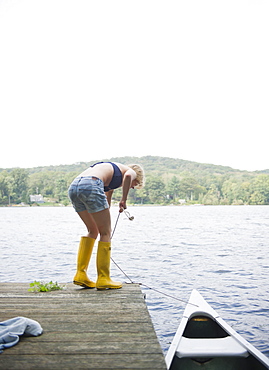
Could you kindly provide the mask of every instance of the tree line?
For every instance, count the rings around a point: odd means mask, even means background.
[[[141,163],[145,170],[146,178],[145,188],[138,190],[131,188],[128,199],[129,204],[159,204],[163,205],[176,204],[193,204],[197,203],[208,205],[255,205],[269,205],[269,175],[267,171],[252,172],[235,170],[229,167],[211,165],[168,158],[147,156],[140,158],[126,157],[109,159],[113,161],[124,163]],[[12,169],[0,169],[0,205],[4,206],[23,203],[30,204],[30,195],[39,194],[43,196],[46,203],[69,205],[68,188],[73,179],[83,170],[93,163],[82,162],[77,164],[62,166],[39,167],[31,169],[16,168]],[[121,196],[121,189],[117,189],[113,194],[113,201],[118,202]]]

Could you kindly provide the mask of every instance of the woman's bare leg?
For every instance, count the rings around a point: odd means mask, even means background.
[[[90,213],[86,210],[85,211],[79,212],[78,213],[78,214],[84,223],[87,229],[88,233],[87,237],[92,237],[90,238],[96,239],[99,233],[99,231],[94,219]]]
[[[98,234],[100,234],[100,241],[106,242],[110,242],[111,236],[111,222],[110,211],[109,209],[105,209],[105,210],[91,214],[86,210],[78,213],[80,217],[86,226],[88,231],[88,235],[87,236],[92,238],[95,239],[97,238]]]
[[[110,242],[111,240],[111,221],[110,212],[109,208],[102,211],[94,213],[91,214],[99,231],[100,235],[100,241],[105,242]]]

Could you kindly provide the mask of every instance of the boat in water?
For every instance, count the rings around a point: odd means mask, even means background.
[[[269,369],[269,359],[228,325],[204,299],[197,290],[193,290],[188,303],[183,314],[183,317],[173,340],[165,358],[168,370],[193,370],[197,369],[212,370],[256,370]]]

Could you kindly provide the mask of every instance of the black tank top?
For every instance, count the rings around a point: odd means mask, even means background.
[[[104,186],[104,191],[107,192],[110,190],[113,190],[120,187],[122,183],[122,174],[119,168],[115,163],[111,162],[99,162],[89,167],[93,167],[98,164],[105,163],[109,163],[113,166],[114,172],[111,181],[108,186]]]

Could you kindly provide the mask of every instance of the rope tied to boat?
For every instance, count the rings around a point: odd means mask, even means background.
[[[115,261],[111,256],[110,258],[111,260],[115,265],[123,274],[130,282],[126,284],[137,284],[145,287],[156,292],[168,297],[184,303],[194,305],[192,306],[200,307],[197,305],[184,300],[178,298],[166,293],[162,292],[143,283],[137,283],[132,280],[124,271]],[[114,234],[121,212],[120,211],[116,220],[114,228],[112,233],[111,238],[111,240]],[[130,215],[130,214],[128,211],[124,210],[124,212],[127,217],[130,221],[134,221],[134,217]]]

